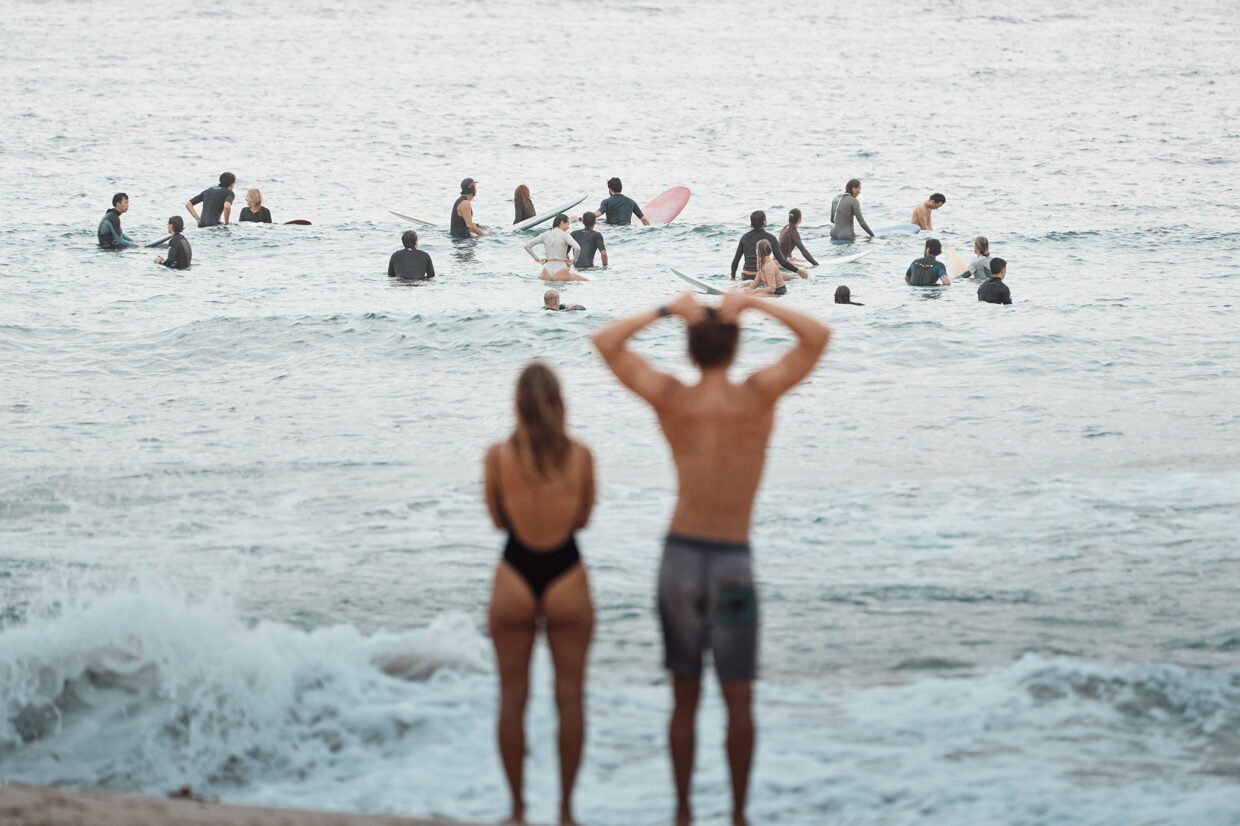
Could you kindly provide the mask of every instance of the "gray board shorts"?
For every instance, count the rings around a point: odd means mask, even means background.
[[[665,647],[665,666],[676,675],[694,678],[701,676],[703,651],[710,649],[720,682],[752,681],[756,675],[758,612],[749,545],[745,543],[727,543],[668,535],[665,541],[658,582],[658,605]]]

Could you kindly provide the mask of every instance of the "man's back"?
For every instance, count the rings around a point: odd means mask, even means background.
[[[203,227],[219,225],[225,203],[232,203],[234,199],[234,194],[232,190],[219,184],[205,190],[189,202],[193,204],[202,204],[201,216],[198,225]]]
[[[606,249],[602,234],[596,230],[583,228],[573,231],[571,235],[579,244],[580,252],[574,265],[579,268],[593,268],[595,252],[601,249]]]
[[[978,301],[997,304],[1011,304],[1010,291],[1002,279],[991,276],[978,288]]]
[[[925,256],[912,262],[906,273],[906,277],[910,285],[920,287],[937,285],[941,277],[947,275],[946,266],[931,256]]]
[[[636,214],[640,219],[643,213],[634,200],[627,196],[619,193],[613,193],[600,204],[599,211],[606,215],[606,223],[616,225],[626,225],[631,223],[632,216]]]

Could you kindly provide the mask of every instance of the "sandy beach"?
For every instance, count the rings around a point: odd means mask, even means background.
[[[226,826],[391,826],[465,826],[457,821],[429,820],[283,809],[234,806],[188,798],[159,798],[102,791],[23,786],[2,786],[0,790],[0,826]]]

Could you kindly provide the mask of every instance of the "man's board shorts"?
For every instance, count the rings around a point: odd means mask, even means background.
[[[658,605],[665,646],[665,666],[676,675],[694,678],[701,676],[703,651],[710,649],[720,682],[751,681],[756,675],[758,613],[749,545],[745,543],[728,543],[668,535],[665,542],[658,583]]]

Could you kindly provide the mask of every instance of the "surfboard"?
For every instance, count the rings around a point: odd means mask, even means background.
[[[844,264],[853,262],[870,254],[876,250],[872,247],[859,253],[838,258],[834,258],[828,261],[820,262],[820,266],[831,266]]]
[[[921,230],[916,224],[908,223],[885,227],[875,230],[875,235],[879,238],[886,238],[894,236],[911,235],[918,234]]]
[[[437,226],[435,223],[427,221],[389,209],[388,211],[392,214],[403,219],[420,225],[433,227]]]
[[[162,238],[156,241],[146,244],[145,247],[150,248],[157,247],[169,242],[172,236],[171,235],[167,235]]]
[[[660,194],[643,207],[644,217],[652,224],[667,224],[676,218],[687,204],[691,196],[690,188],[683,186],[675,186]]]
[[[968,268],[968,264],[963,257],[955,249],[948,247],[943,250],[943,257],[949,273],[949,277],[954,279],[960,276]]]
[[[301,225],[308,226],[312,224],[309,220],[301,219],[297,219],[284,222],[284,225]]]
[[[576,206],[585,200],[588,195],[583,195],[576,199],[565,203],[552,210],[538,214],[519,223],[513,225],[510,229],[514,232],[520,232],[534,227],[555,217],[557,214],[564,213]]]
[[[714,295],[722,295],[723,291],[709,285],[683,273],[674,268],[670,268],[673,273],[684,281],[704,292]]]

